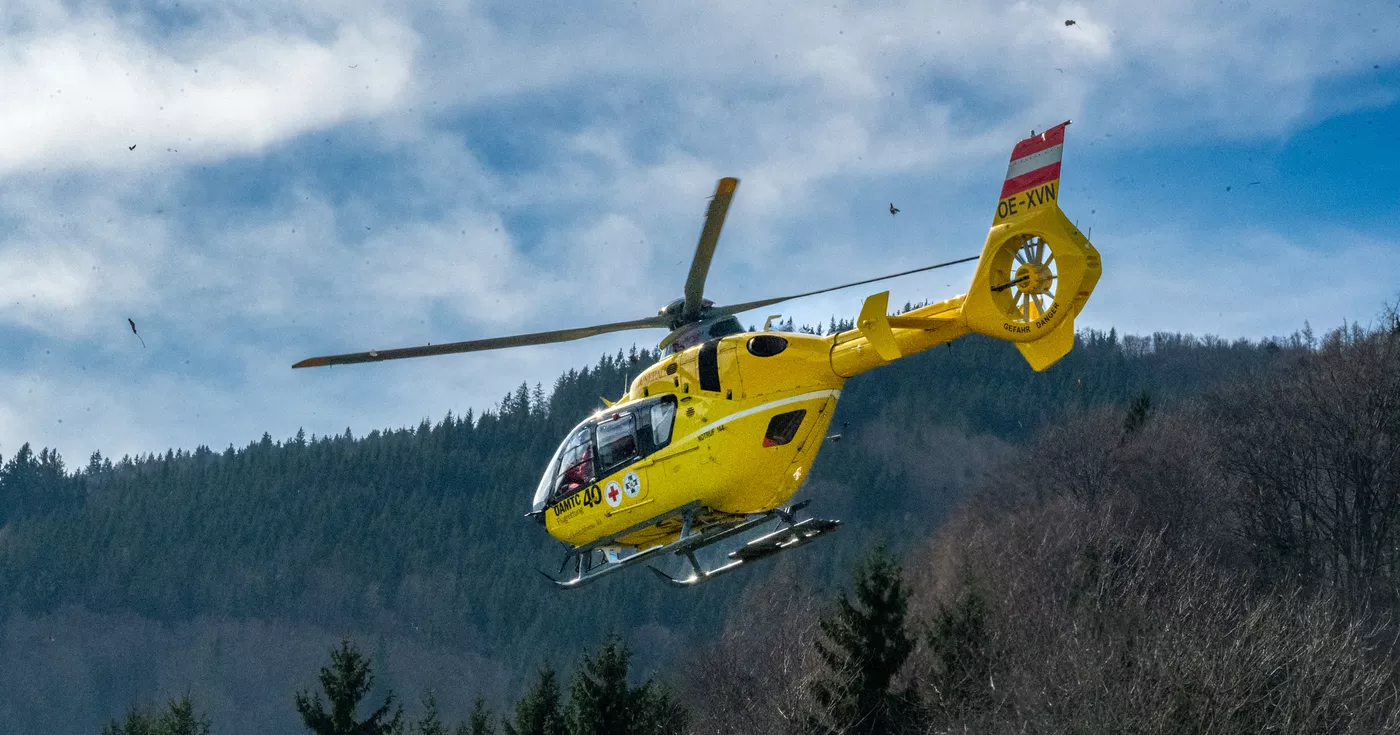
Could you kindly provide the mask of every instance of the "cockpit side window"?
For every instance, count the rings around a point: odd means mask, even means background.
[[[595,481],[597,477],[593,454],[592,427],[586,425],[579,428],[567,441],[560,455],[558,478],[555,485],[555,498],[564,497]]]
[[[653,445],[652,451],[662,448],[669,444],[676,414],[676,400],[674,396],[667,395],[650,406],[648,415]]]
[[[638,453],[638,446],[636,434],[636,419],[631,412],[615,414],[612,418],[600,422],[597,426],[598,462],[602,474],[606,474],[637,457]]]

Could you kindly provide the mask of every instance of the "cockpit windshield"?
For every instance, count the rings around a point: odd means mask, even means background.
[[[675,396],[667,395],[633,403],[615,406],[584,421],[569,434],[554,455],[537,488],[532,506],[534,512],[541,512],[553,501],[567,497],[603,477],[668,445],[671,441],[677,403]]]
[[[596,479],[594,468],[590,427],[580,427],[566,441],[560,457],[560,471],[556,490],[561,494],[572,492]]]

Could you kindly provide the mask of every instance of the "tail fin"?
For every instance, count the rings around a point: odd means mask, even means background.
[[[1071,350],[1074,338],[1074,320],[1087,301],[1102,271],[1098,252],[1059,209],[1058,198],[1063,143],[1069,121],[1019,142],[1014,148],[996,212],[970,288],[961,310],[969,330],[1014,342],[1034,370],[1044,370]]]

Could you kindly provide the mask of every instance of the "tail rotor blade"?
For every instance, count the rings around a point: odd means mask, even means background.
[[[720,180],[708,208],[704,225],[684,288],[685,298],[683,316],[687,319],[695,319],[699,317],[703,307],[703,297],[704,285],[721,230],[731,201],[738,183],[738,178],[727,177]]]

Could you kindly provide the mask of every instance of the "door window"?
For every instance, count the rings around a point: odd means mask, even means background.
[[[674,423],[676,410],[676,401],[674,396],[667,396],[650,406],[649,415],[653,445],[653,450],[662,448],[669,444]]]
[[[597,424],[598,463],[602,474],[606,474],[637,457],[638,451],[636,436],[636,421],[632,413],[621,413]]]

